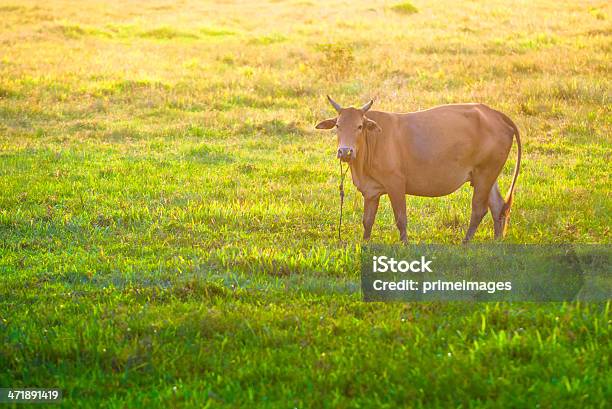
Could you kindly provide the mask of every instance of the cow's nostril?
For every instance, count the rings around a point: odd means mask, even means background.
[[[344,159],[349,158],[353,155],[354,149],[350,148],[339,148],[337,152],[337,157],[341,159]]]

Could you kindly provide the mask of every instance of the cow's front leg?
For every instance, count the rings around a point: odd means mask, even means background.
[[[398,228],[400,235],[400,240],[405,243],[407,243],[406,225],[407,225],[406,206],[405,192],[399,190],[393,193],[389,192],[389,195],[393,210],[397,228]]]
[[[368,197],[364,195],[364,211],[362,220],[364,229],[363,239],[367,242],[370,238],[372,229],[375,219],[379,204],[380,196],[378,195]]]

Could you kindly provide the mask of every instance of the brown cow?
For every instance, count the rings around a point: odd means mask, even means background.
[[[401,240],[406,243],[406,194],[419,196],[436,197],[450,194],[469,181],[474,188],[470,224],[463,243],[470,241],[489,208],[493,216],[495,239],[505,236],[521,159],[521,146],[518,128],[505,114],[478,103],[442,105],[427,110],[407,113],[392,113],[369,110],[373,103],[373,99],[361,108],[343,108],[328,96],[329,101],[337,112],[337,117],[325,120],[316,125],[317,129],[336,129],[338,137],[337,158],[349,163],[353,182],[364,198],[364,239],[369,240],[381,194],[389,194]],[[497,181],[510,152],[514,136],[516,137],[518,154],[512,182],[505,199],[501,196]]]

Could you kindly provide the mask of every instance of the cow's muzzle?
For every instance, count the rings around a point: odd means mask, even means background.
[[[337,152],[337,158],[344,162],[349,162],[353,157],[354,152],[353,148],[339,148]]]

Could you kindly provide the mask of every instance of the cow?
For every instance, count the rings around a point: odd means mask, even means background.
[[[349,165],[353,183],[363,196],[364,202],[363,224],[365,241],[369,241],[381,195],[387,194],[390,199],[401,241],[407,243],[406,195],[430,197],[441,197],[454,192],[468,181],[473,187],[471,217],[463,243],[468,243],[473,237],[483,217],[490,209],[494,223],[494,238],[499,239],[505,237],[521,160],[521,145],[519,131],[514,122],[505,114],[480,103],[468,103],[443,105],[420,111],[403,113],[394,113],[370,110],[373,100],[358,108],[351,107],[343,108],[327,95],[329,102],[338,114],[315,125],[317,129],[336,129],[338,143],[337,158]],[[497,181],[507,159],[513,143],[515,137],[518,149],[516,165],[508,193],[502,198]]]

